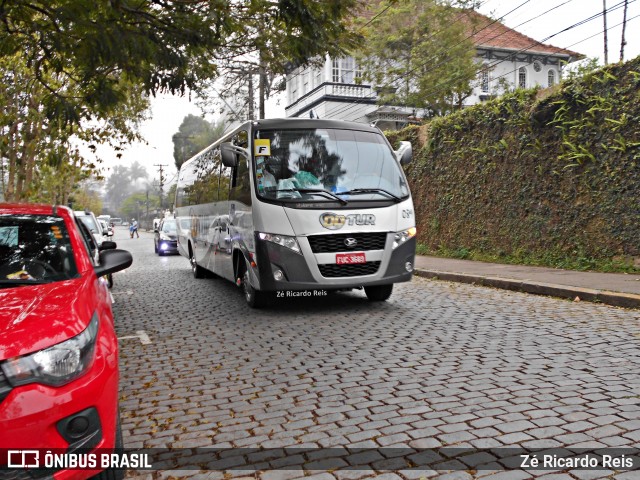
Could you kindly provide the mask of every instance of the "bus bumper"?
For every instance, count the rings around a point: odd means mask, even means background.
[[[331,276],[324,276],[321,272],[321,268],[317,263],[313,254],[303,248],[303,255],[288,248],[274,243],[256,239],[256,247],[259,282],[259,290],[266,291],[332,289],[338,289],[382,285],[410,281],[412,277],[415,257],[416,241],[415,237],[388,253],[386,248],[378,269],[374,273],[361,275],[357,275],[357,269],[352,271],[346,276],[341,276],[335,265],[327,265]]]

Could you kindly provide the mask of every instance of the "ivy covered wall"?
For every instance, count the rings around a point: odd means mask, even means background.
[[[608,262],[631,265],[640,255],[640,61],[639,57],[628,63],[610,66],[578,79],[569,80],[554,89],[517,91],[500,98],[432,121],[427,125],[387,134],[392,141],[410,138],[414,146],[414,160],[406,170],[411,185],[417,217],[419,241],[430,252],[443,252],[464,257],[478,255],[528,263],[577,268],[600,268]]]

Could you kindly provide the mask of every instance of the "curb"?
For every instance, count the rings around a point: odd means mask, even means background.
[[[414,274],[425,278],[478,285],[513,291],[571,299],[578,297],[580,300],[620,307],[640,309],[640,295],[626,293],[592,289],[531,281],[511,279],[499,277],[487,277],[475,275],[428,270],[416,268]]]

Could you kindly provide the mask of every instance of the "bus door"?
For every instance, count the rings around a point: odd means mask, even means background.
[[[229,229],[229,215],[224,214],[217,217],[215,221],[212,244],[213,256],[213,266],[212,270],[218,275],[228,279],[233,280],[232,252],[231,239]]]

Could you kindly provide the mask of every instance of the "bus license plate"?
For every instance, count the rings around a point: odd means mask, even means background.
[[[365,252],[358,252],[356,253],[348,253],[336,254],[336,264],[340,265],[345,264],[361,264],[366,263]]]

